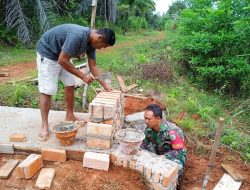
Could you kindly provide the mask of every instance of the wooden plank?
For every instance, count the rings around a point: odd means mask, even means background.
[[[21,160],[8,160],[7,163],[0,168],[0,178],[4,178],[4,179],[8,178],[11,173],[15,167],[19,162]]]
[[[133,84],[127,87],[126,88],[126,92],[127,92],[138,86],[137,84]]]
[[[242,183],[242,181],[240,182],[234,181],[234,179],[229,175],[225,173],[222,177],[219,182],[218,182],[213,190],[239,190]]]
[[[5,77],[10,76],[10,73],[0,73],[0,77]]]
[[[236,181],[242,181],[244,178],[240,173],[236,171],[236,169],[229,165],[225,164],[221,164],[222,168]]]
[[[127,88],[125,85],[125,84],[121,76],[117,76],[117,79],[121,88],[122,93],[123,92],[126,92]]]

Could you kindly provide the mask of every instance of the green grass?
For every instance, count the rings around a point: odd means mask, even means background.
[[[3,66],[16,64],[24,62],[34,62],[35,60],[36,53],[35,49],[31,49],[17,48],[13,48],[0,46],[0,66]]]
[[[167,104],[167,109],[166,114],[168,119],[175,121],[178,125],[182,127],[187,135],[200,143],[197,147],[197,152],[202,153],[206,152],[202,143],[204,139],[214,139],[218,118],[223,117],[225,118],[223,134],[222,133],[221,142],[237,151],[241,152],[243,158],[250,162],[250,139],[249,130],[250,128],[249,99],[240,99],[226,96],[219,93],[211,92],[207,92],[201,89],[194,84],[190,83],[188,79],[179,72],[181,68],[174,60],[178,54],[171,45],[171,35],[167,34],[168,38],[164,40],[154,40],[153,38],[160,35],[157,31],[149,31],[144,33],[130,33],[125,36],[117,35],[117,47],[108,51],[97,53],[97,63],[102,70],[112,72],[112,85],[116,88],[120,88],[116,79],[117,74],[124,76],[126,85],[136,83],[145,95],[154,93],[161,95],[156,97],[163,103]],[[8,85],[0,86],[0,92],[1,94],[0,103],[6,105],[28,107],[26,106],[37,107],[37,88],[26,83],[22,83],[15,86]],[[170,67],[173,72],[173,77],[170,81],[148,80],[143,80],[141,74],[140,66],[146,63],[154,63],[159,62],[164,62]],[[63,102],[63,85],[59,84],[58,94],[52,98],[54,102]],[[81,102],[82,88],[76,89],[76,104],[77,110],[81,110]],[[95,95],[94,88],[99,86],[95,83],[90,86],[88,93],[88,100],[91,101]],[[20,50],[21,54],[34,60],[34,50]],[[185,112],[186,116],[182,120],[178,119],[179,112]],[[200,118],[197,122],[191,117],[195,114],[199,114]],[[18,50],[16,49],[7,51],[12,55]],[[9,62],[16,62],[16,57],[10,58]],[[79,63],[83,61],[75,61]],[[37,73],[30,73],[34,75]]]

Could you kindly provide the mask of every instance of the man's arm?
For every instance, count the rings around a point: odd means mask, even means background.
[[[88,57],[88,64],[91,72],[94,76],[95,77],[100,77],[100,71],[96,64],[96,63],[95,59],[90,59],[92,58]],[[105,90],[110,91],[112,90],[110,86],[103,80],[100,80],[99,78],[97,79],[100,84],[102,85]]]
[[[89,76],[87,76],[83,73],[81,72],[77,69],[70,63],[71,56],[67,55],[64,51],[61,51],[61,52],[58,59],[58,63],[66,70],[76,76],[83,80],[83,81],[87,83],[91,83],[93,80],[93,78]]]

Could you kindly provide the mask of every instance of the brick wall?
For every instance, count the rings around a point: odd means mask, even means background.
[[[120,148],[117,148],[111,155],[111,163],[116,165],[132,169],[132,170],[136,170],[143,174],[143,176],[147,179],[148,183],[148,189],[161,190],[175,190],[176,188],[178,176],[178,164],[161,156],[156,155],[145,150],[139,150],[137,154],[135,155],[127,155],[123,154]]]
[[[124,118],[123,103],[123,95],[121,91],[114,91],[110,92],[100,92],[93,100],[89,105],[89,110],[91,121],[87,123],[87,132],[86,136],[87,142],[87,146],[90,148],[96,148],[107,149],[111,147],[113,143],[113,140],[115,132],[120,129],[123,123]]]

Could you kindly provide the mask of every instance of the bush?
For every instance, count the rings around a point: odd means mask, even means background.
[[[145,18],[133,16],[130,16],[128,19],[128,25],[130,29],[143,29],[147,28],[147,24],[148,25],[146,20],[145,19]]]
[[[5,28],[4,26],[0,25],[0,44],[2,43],[7,44],[12,46],[16,46],[15,45],[18,41],[16,36],[14,32],[10,30]]]
[[[250,21],[248,12],[249,8],[246,0],[240,1],[235,1],[220,0],[216,6],[213,5],[198,9],[185,9],[181,14],[178,25],[177,49],[181,51],[183,56],[182,56],[181,60],[185,62],[185,67],[193,80],[198,83],[209,89],[213,89],[217,91],[223,89],[224,93],[241,94],[249,95],[250,89],[250,45],[249,41],[250,37]]]

